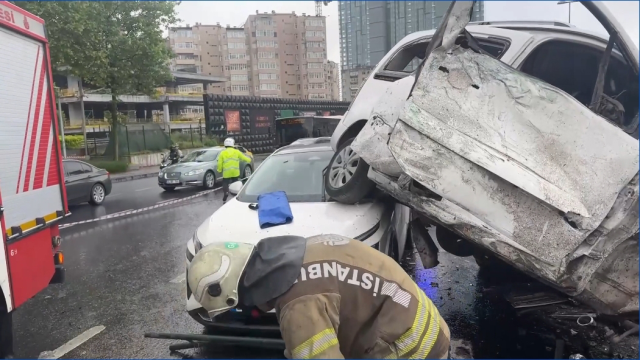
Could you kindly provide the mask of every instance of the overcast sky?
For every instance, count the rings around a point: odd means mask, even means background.
[[[304,13],[314,15],[315,11],[315,1],[184,1],[178,7],[178,13],[183,25],[188,24],[192,25],[197,22],[204,24],[214,24],[218,22],[222,25],[241,26],[250,14],[255,14],[256,10],[263,12],[270,12],[274,10],[279,13],[289,13],[295,10],[296,14]],[[568,21],[568,5],[556,5],[557,1],[485,1],[485,20],[551,20]],[[639,1],[607,1],[606,4],[638,46],[639,28]],[[323,7],[323,15],[327,16],[327,36],[328,58],[336,62],[340,60],[339,45],[339,26],[338,3],[335,1]],[[571,23],[575,26],[597,32],[606,33],[602,27],[580,3],[573,3],[571,7]]]

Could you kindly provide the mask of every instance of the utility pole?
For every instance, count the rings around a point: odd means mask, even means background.
[[[556,4],[559,5],[568,4],[568,23],[571,24],[571,4],[578,1],[560,1]]]
[[[56,87],[55,86],[55,90],[58,112],[58,116],[60,127],[61,144],[62,146],[63,158],[66,158],[66,147],[64,129],[64,117],[62,111],[60,97],[60,88]]]
[[[80,78],[79,81],[79,92],[80,102],[82,117],[82,127],[84,139],[84,143],[85,157],[88,156],[88,146],[87,142],[86,125],[85,111],[84,104],[84,95],[82,82],[82,78]]]

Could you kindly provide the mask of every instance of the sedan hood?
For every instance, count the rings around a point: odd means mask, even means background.
[[[201,166],[205,165],[205,163],[203,162],[187,162],[185,163],[180,163],[169,166],[163,169],[163,172],[179,172],[184,173],[184,172],[199,168]]]
[[[197,230],[197,237],[203,246],[216,242],[243,242],[255,244],[263,238],[275,236],[292,235],[307,237],[322,234],[336,234],[354,238],[375,227],[382,217],[384,206],[379,203],[370,203],[355,205],[346,205],[334,202],[318,203],[290,203],[294,219],[292,223],[263,229],[259,226],[257,211],[249,209],[249,203],[239,202],[234,198],[209,217]]]

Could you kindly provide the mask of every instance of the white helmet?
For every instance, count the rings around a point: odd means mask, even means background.
[[[227,147],[233,147],[235,144],[235,142],[233,138],[228,138],[224,140],[224,146]]]
[[[247,243],[225,242],[223,243],[214,243],[203,248],[195,255],[188,269],[187,276],[187,281],[196,301],[206,310],[211,318],[227,311],[239,305],[238,293],[239,281],[253,252],[255,246]]]

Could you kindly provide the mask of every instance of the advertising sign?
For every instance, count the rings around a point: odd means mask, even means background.
[[[240,111],[238,110],[225,110],[224,114],[228,132],[240,132],[241,130]]]
[[[268,134],[270,130],[273,131],[273,124],[274,112],[271,110],[250,110],[251,134]]]

